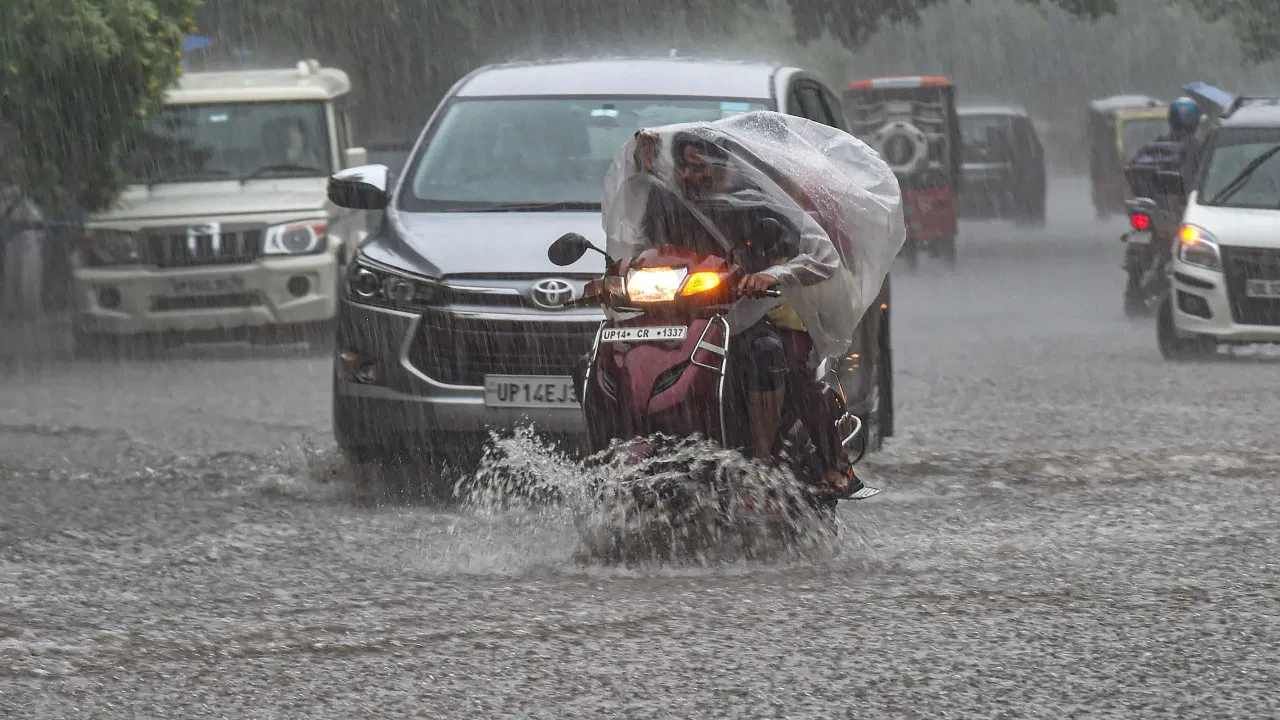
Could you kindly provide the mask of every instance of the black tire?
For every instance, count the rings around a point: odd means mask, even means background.
[[[877,366],[880,379],[879,433],[880,437],[879,445],[883,446],[883,438],[894,436],[894,393],[893,354],[891,340],[891,295],[888,277],[886,279],[882,297],[882,304],[889,306],[884,309],[880,324],[879,355]]]
[[[900,255],[906,260],[907,266],[912,271],[918,269],[919,263],[918,254],[919,256],[919,250],[917,242],[911,238],[907,238],[900,251]]]
[[[937,248],[937,253],[948,269],[955,269],[957,262],[957,245],[955,235],[937,240],[933,243]]]
[[[1163,358],[1169,361],[1178,362],[1194,361],[1206,359],[1216,354],[1216,343],[1211,338],[1201,337],[1180,337],[1174,326],[1172,316],[1172,301],[1167,298],[1160,304],[1157,319],[1157,343]]]

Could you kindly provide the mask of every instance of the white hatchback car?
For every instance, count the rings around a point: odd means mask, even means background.
[[[1189,359],[1214,353],[1219,343],[1280,343],[1280,98],[1243,100],[1210,131],[1203,145],[1195,186],[1191,190],[1170,263],[1170,292],[1158,315],[1158,343],[1166,359]]]

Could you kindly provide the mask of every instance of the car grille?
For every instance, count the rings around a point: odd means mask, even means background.
[[[154,297],[152,301],[152,310],[157,311],[249,307],[261,305],[263,301],[257,292],[241,292],[209,295],[180,296],[176,297],[162,296]]]
[[[1274,249],[1221,246],[1221,252],[1232,316],[1236,323],[1252,325],[1280,325],[1280,299],[1247,297],[1245,290],[1248,279],[1280,280],[1280,250]]]
[[[258,229],[248,229],[237,231],[223,231],[216,237],[209,234],[189,235],[184,227],[180,232],[152,232],[144,235],[141,249],[144,262],[161,267],[183,267],[225,264],[240,264],[252,262],[262,256],[262,231]]]
[[[598,322],[554,322],[485,320],[466,318],[438,311],[429,311],[423,315],[418,334],[409,351],[409,361],[423,373],[440,382],[463,385],[483,385],[485,374],[538,375],[570,375],[575,365],[591,348]]]

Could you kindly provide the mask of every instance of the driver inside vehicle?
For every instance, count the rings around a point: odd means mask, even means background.
[[[803,253],[794,241],[800,234],[796,224],[763,201],[763,192],[736,170],[728,153],[714,142],[695,133],[681,132],[674,136],[671,149],[675,189],[656,182],[650,186],[640,231],[650,246],[676,245],[704,254],[726,254],[744,273],[737,290],[748,297],[759,297],[767,291],[797,285],[815,285],[832,277],[841,262],[829,240],[821,257]],[[839,394],[818,380],[811,362],[813,343],[799,314],[788,303],[756,301],[766,309],[730,339],[730,364],[738,369],[735,379],[745,387],[751,431],[752,456],[765,462],[774,457],[784,408],[788,403],[807,428],[822,464],[823,491],[837,496],[868,497],[877,491],[862,486],[839,439],[835,423],[845,412]],[[652,173],[658,158],[659,138],[642,132],[636,138],[636,166]]]

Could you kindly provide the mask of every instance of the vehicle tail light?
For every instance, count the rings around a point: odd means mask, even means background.
[[[1143,212],[1130,212],[1129,217],[1130,224],[1134,231],[1144,232],[1148,231],[1152,228],[1153,220],[1150,214]]]

